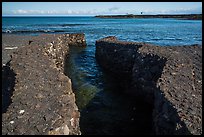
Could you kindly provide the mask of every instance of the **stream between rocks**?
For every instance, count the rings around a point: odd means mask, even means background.
[[[152,134],[152,107],[145,103],[141,100],[133,97],[124,92],[129,89],[127,87],[125,88],[120,80],[116,79],[105,72],[97,63],[95,56],[95,45],[88,45],[84,48],[80,47],[70,47],[69,57],[66,59],[65,68],[65,74],[71,78],[72,82],[72,88],[75,94],[76,98],[76,103],[78,107],[81,114],[80,119],[80,128],[83,135],[112,135],[119,134],[117,135],[132,134]]]

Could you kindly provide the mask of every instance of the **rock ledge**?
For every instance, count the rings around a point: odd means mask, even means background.
[[[158,46],[145,43],[119,41],[115,36],[111,36],[96,41],[96,59],[101,66],[115,76],[124,79],[128,80],[129,86],[127,89],[128,93],[137,97],[143,98],[148,103],[153,104],[154,107],[152,116],[153,122],[153,128],[154,134],[193,134],[202,134],[202,46],[198,45],[182,46]]]
[[[11,101],[8,107],[2,115],[2,134],[6,135],[45,135],[49,134],[51,135],[55,134],[70,135],[80,135],[79,120],[80,114],[75,103],[75,96],[72,90],[71,83],[71,79],[64,75],[64,64],[65,59],[68,55],[69,50],[69,46],[75,45],[82,46],[86,46],[85,41],[84,34],[73,34],[51,35],[46,34],[34,37],[28,41],[28,45],[17,48],[12,55],[10,61],[4,67],[6,71],[3,76],[3,80],[7,80],[3,89],[3,99],[10,91]]]

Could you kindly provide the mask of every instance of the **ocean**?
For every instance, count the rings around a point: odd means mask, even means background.
[[[124,89],[120,87],[115,79],[106,74],[98,64],[95,58],[95,41],[106,36],[115,36],[120,40],[140,42],[146,42],[162,46],[169,46],[198,44],[202,44],[202,20],[189,20],[167,19],[156,18],[146,19],[105,19],[90,17],[2,17],[2,33],[25,35],[37,35],[43,33],[85,33],[87,44],[87,48],[70,47],[69,57],[65,65],[65,74],[71,78],[72,82],[72,86],[76,96],[76,102],[80,112],[80,127],[83,134],[131,134],[151,134],[152,121],[152,108],[130,96],[122,93]]]
[[[190,20],[168,19],[155,18],[145,19],[106,19],[91,17],[75,17],[2,17],[2,33],[25,34],[29,34],[33,35],[41,33],[85,33],[88,44],[93,44],[98,39],[108,36],[112,35],[116,36],[121,40],[131,41],[146,42],[155,44],[160,45],[177,45],[202,44],[202,20]]]

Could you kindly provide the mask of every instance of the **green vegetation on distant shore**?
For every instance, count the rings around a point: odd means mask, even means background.
[[[172,14],[165,14],[149,15],[140,15],[129,14],[125,15],[99,15],[94,17],[101,18],[175,18],[182,19],[197,20],[202,20],[202,14],[174,14],[176,15]]]

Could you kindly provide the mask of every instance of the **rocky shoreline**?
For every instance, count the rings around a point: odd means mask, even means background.
[[[2,96],[3,100],[2,115],[2,134],[5,135],[48,135],[46,134],[55,135],[59,134],[66,135],[80,135],[79,119],[80,115],[78,108],[75,103],[75,95],[72,90],[71,83],[71,79],[64,75],[64,67],[65,57],[67,57],[69,53],[69,46],[86,46],[86,43],[84,34],[76,34],[50,35],[45,34],[37,36],[2,36],[5,37],[11,37],[13,38],[18,37],[19,42],[14,43],[17,48],[11,48],[13,45],[2,46],[4,54],[2,57],[3,63],[10,60],[7,64],[2,64],[2,77],[3,83]],[[11,49],[13,53],[9,59],[8,55],[12,52],[5,52]],[[4,39],[3,44],[8,44]],[[17,45],[20,43],[21,46]]]
[[[69,46],[75,46],[86,47],[85,34],[43,34],[38,36],[3,35],[2,40],[2,97],[3,101],[2,112],[2,135],[51,135],[55,134],[70,135],[81,135],[79,123],[80,114],[77,106],[75,103],[75,95],[72,89],[71,79],[64,74],[65,59],[69,56]],[[116,37],[111,36],[96,41],[96,58],[98,62],[110,75],[119,79],[121,81],[118,84],[126,86],[126,92],[133,97],[142,99],[147,103],[153,105],[152,120],[153,118],[152,128],[153,134],[160,135],[169,135],[178,134],[182,135],[189,134],[198,135],[202,134],[202,46],[198,45],[182,46],[159,46],[143,43],[119,41]]]
[[[182,135],[189,134],[194,134],[198,135],[202,134],[202,58],[202,46],[198,45],[184,46],[158,46],[145,43],[129,42],[119,41],[116,37],[110,36],[96,41],[96,59],[103,68],[115,77],[122,79],[127,79],[129,84],[126,92],[133,96],[143,98],[148,103],[153,104],[153,112],[152,116],[153,122],[153,133],[159,135],[169,135],[178,134]]]
[[[186,14],[170,15],[161,14],[155,15],[140,15],[129,14],[125,15],[99,15],[94,17],[99,18],[172,18],[181,19],[196,20],[202,20],[202,14]]]

